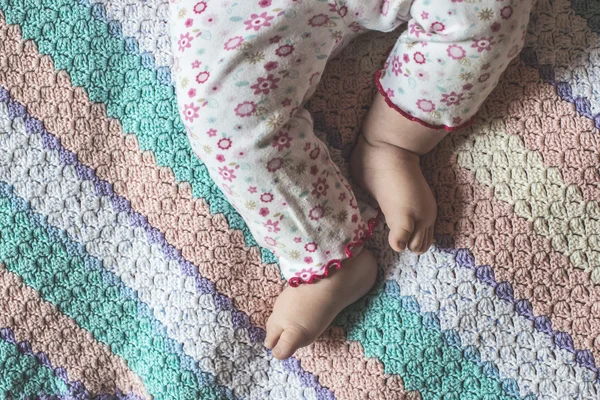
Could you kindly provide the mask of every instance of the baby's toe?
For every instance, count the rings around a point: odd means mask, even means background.
[[[390,227],[390,232],[388,237],[390,245],[392,249],[398,252],[404,251],[407,247],[413,234],[414,228],[414,221],[411,217],[407,216],[402,216],[395,221],[388,224]]]
[[[413,252],[417,254],[422,254],[428,249],[427,242],[428,235],[427,228],[417,226],[408,244],[408,248]]]
[[[277,343],[277,342],[283,331],[283,328],[278,324],[270,320],[267,322],[266,337],[264,343],[265,347],[269,349],[273,349]]]
[[[280,360],[286,359],[292,356],[296,350],[308,344],[312,341],[309,332],[300,327],[288,327],[280,335],[276,345],[272,351],[274,357]]]

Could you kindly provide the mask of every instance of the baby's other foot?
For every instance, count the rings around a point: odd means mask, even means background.
[[[340,269],[332,272],[328,277],[315,283],[286,288],[279,296],[275,304],[274,309],[267,323],[267,333],[264,346],[272,350],[273,356],[278,359],[286,359],[292,356],[296,350],[312,343],[320,336],[342,310],[362,297],[369,291],[374,284],[377,272],[377,265],[374,257],[367,249],[363,249],[356,257],[343,261]]]
[[[387,105],[379,94],[373,104],[363,127],[363,131],[353,152],[351,162],[352,177],[376,199],[380,206],[390,229],[389,238],[390,246],[396,251],[401,252],[407,248],[418,254],[426,252],[433,243],[434,228],[437,212],[437,205],[431,190],[422,173],[420,166],[420,155],[429,151],[445,136],[443,132],[433,131],[406,119]]]

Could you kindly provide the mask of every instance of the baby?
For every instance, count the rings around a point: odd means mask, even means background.
[[[380,89],[372,104],[351,159],[352,177],[377,200],[389,228],[389,244],[398,253],[408,249],[420,255],[432,245],[437,204],[420,169],[420,156],[432,150],[447,133],[467,127],[511,60],[522,50],[532,0],[171,0],[171,33],[176,62],[174,68],[179,108],[193,150],[206,166],[212,178],[246,222],[257,242],[279,257],[281,272],[290,285],[279,296],[267,324],[266,344],[276,358],[284,359],[316,339],[342,309],[365,295],[375,282],[377,270],[375,259],[363,246],[377,219],[364,220],[350,186],[330,159],[327,148],[314,134],[311,116],[303,106],[313,93],[329,59],[354,37],[370,30],[389,32],[409,22],[373,82]]]

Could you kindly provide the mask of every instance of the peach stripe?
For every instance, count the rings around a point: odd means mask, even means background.
[[[65,71],[56,72],[49,56],[40,56],[33,41],[23,41],[18,27],[6,25],[5,19],[0,19],[0,65],[6,66],[0,71],[0,84],[8,88],[12,97],[26,105],[29,113],[44,123],[47,130],[60,138],[62,146],[77,154],[82,163],[94,169],[98,177],[112,183],[115,192],[129,200],[133,209],[148,218],[149,223],[164,233],[167,240],[182,253],[185,258],[198,266],[200,274],[214,282],[217,290],[233,299],[236,308],[248,314],[255,325],[264,326],[275,299],[283,287],[277,268],[262,263],[258,247],[246,248],[241,231],[230,230],[223,215],[211,215],[204,200],[192,198],[191,189],[188,183],[176,183],[172,171],[168,168],[157,166],[152,152],[140,152],[136,136],[123,133],[118,120],[107,118],[103,105],[91,103],[85,91],[72,86],[68,75]],[[335,342],[329,337],[324,337],[298,356],[304,369],[327,381],[331,390],[341,399],[350,394],[347,385],[354,370],[366,362],[362,350],[345,354],[333,353],[329,362],[349,367],[330,370],[328,365],[312,362],[306,357],[316,347]],[[369,370],[377,375],[364,380],[363,390],[371,392],[376,391],[386,398],[394,398],[402,388],[400,377],[385,377],[380,361],[369,360],[378,366]],[[381,380],[388,380],[390,387],[380,384]],[[348,341],[344,340],[344,346],[355,346]]]
[[[133,392],[144,398],[149,398],[141,379],[129,369],[123,359],[113,354],[107,346],[96,341],[90,333],[80,327],[71,319],[60,312],[51,304],[42,300],[35,290],[25,285],[18,276],[8,271],[4,265],[0,265],[0,326],[12,328],[17,341],[27,340],[31,345],[34,352],[45,352],[54,367],[62,367],[66,369],[70,380],[79,381],[93,394],[108,393],[115,393],[117,388],[126,393]]]
[[[527,149],[538,151],[542,155],[545,165],[559,168],[566,185],[574,184],[580,187],[586,201],[600,198],[600,132],[595,128],[593,120],[581,116],[576,110],[574,104],[562,100],[556,93],[556,87],[543,83],[538,70],[514,62],[507,70],[500,85],[487,102],[486,108],[490,117],[502,117],[506,123],[506,133],[523,137]]]
[[[491,265],[498,282],[506,281],[511,283],[516,299],[528,299],[532,303],[535,316],[545,315],[550,318],[554,330],[567,332],[571,335],[576,349],[590,349],[597,360],[600,359],[600,287],[594,285],[589,274],[573,266],[567,257],[554,250],[550,239],[536,235],[532,223],[514,213],[513,206],[494,198],[494,189],[479,183],[472,172],[458,165],[453,145],[446,142],[424,159],[425,171],[430,171],[427,178],[435,190],[439,203],[438,222],[436,228],[438,234],[447,234],[453,236],[457,248],[467,248],[473,253],[477,265]]]

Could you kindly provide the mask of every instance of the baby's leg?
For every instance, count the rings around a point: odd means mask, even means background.
[[[171,4],[171,26],[176,63],[175,74],[179,107],[193,150],[204,162],[211,177],[247,223],[256,241],[279,257],[282,274],[292,286],[312,284],[287,288],[277,301],[268,323],[266,344],[277,358],[287,358],[298,348],[315,340],[343,308],[365,294],[374,283],[376,272],[375,259],[361,246],[373,226],[364,222],[351,189],[331,160],[325,145],[315,137],[309,113],[303,109],[303,103],[314,89],[329,57],[352,32],[340,18],[335,8],[325,2],[280,0],[226,2],[183,0]],[[341,266],[329,279],[322,279]]]
[[[397,252],[407,248],[418,253],[424,253],[433,242],[434,224],[437,210],[435,200],[420,170],[419,156],[428,152],[450,131],[457,130],[469,125],[480,106],[495,86],[508,64],[521,50],[532,4],[532,0],[517,0],[507,1],[485,0],[474,3],[424,0],[414,0],[410,10],[412,18],[389,56],[385,68],[376,75],[379,93],[373,103],[363,128],[363,133],[353,154],[352,167],[354,178],[376,198],[380,205],[390,228],[389,243]]]

